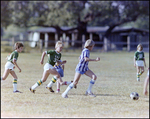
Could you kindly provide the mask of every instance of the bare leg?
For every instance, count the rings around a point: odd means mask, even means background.
[[[86,92],[86,95],[89,95],[93,97],[96,97],[92,92],[91,90],[93,85],[94,85],[95,81],[96,81],[97,77],[91,70],[88,70],[85,74],[89,77],[91,78],[91,82],[90,80],[89,86]]]
[[[144,87],[143,94],[146,95],[148,94],[147,87],[148,87],[149,79],[149,75],[145,78]]]
[[[141,71],[140,74],[141,76],[144,72],[144,67],[141,67]]]
[[[137,66],[137,81],[140,81],[140,68],[141,67]]]
[[[57,79],[61,86],[62,84],[63,86],[63,82],[62,79],[60,75],[56,70],[57,69],[49,69],[51,74],[56,76]]]
[[[17,80],[18,78],[15,72],[13,71],[10,72],[10,73],[14,79],[13,80],[13,89],[14,93],[18,92],[21,93],[23,92],[18,91],[17,88]]]
[[[44,82],[45,82],[50,74],[50,69],[45,71],[44,70],[43,75],[41,81]]]
[[[58,80],[57,82],[57,92],[61,91],[60,90],[60,84]]]
[[[10,69],[6,69],[4,72],[2,79],[3,80],[5,80],[8,76],[11,70]]]
[[[14,71],[10,71],[10,73],[14,79],[18,79],[18,78],[15,72]]]

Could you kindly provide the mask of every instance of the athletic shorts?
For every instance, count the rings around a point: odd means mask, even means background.
[[[64,73],[62,68],[57,68],[59,69],[56,69],[58,73],[59,73],[61,77],[64,77]]]
[[[44,65],[44,71],[51,69],[55,69],[54,68],[51,64],[47,63]]]
[[[138,61],[136,61],[136,65],[139,66],[144,67],[144,61],[140,60]]]
[[[76,72],[82,74],[82,75],[86,73],[86,71],[80,71],[76,69]]]
[[[14,71],[14,67],[15,65],[13,63],[9,62],[8,61],[5,65],[5,69],[11,69],[9,70]]]

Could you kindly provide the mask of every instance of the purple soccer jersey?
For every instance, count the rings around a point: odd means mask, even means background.
[[[76,71],[80,72],[84,72],[85,73],[88,69],[88,65],[89,61],[85,61],[84,57],[85,59],[85,57],[89,58],[90,56],[90,51],[86,48],[85,47],[82,51],[81,56],[80,54],[80,59],[78,65],[76,67]]]

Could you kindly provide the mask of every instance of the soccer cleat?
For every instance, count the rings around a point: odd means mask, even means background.
[[[75,84],[74,86],[75,90],[77,87]]]
[[[30,90],[32,93],[36,93],[34,92],[36,91],[30,88]]]
[[[63,93],[62,96],[64,98],[68,98],[68,95]]]
[[[17,90],[12,92],[15,93],[23,93]]]
[[[53,91],[52,87],[46,87],[50,92],[54,93],[54,89]]]
[[[92,97],[96,97],[97,96],[92,93],[93,92],[88,92],[86,91],[85,95],[88,95]]]

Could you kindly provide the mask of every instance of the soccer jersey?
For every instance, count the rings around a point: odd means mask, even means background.
[[[88,69],[88,65],[89,61],[85,61],[84,57],[85,59],[85,57],[89,58],[90,56],[90,51],[86,48],[85,47],[82,51],[81,56],[80,54],[80,59],[78,65],[76,67],[76,71],[82,72],[86,72]]]
[[[19,54],[17,51],[14,51],[8,56],[7,61],[13,63],[13,59],[15,59],[17,61]]]
[[[144,60],[144,52],[140,51],[136,51],[134,56],[137,61],[142,60]]]
[[[57,64],[57,62],[54,66],[55,69],[63,68],[61,66],[61,64]]]
[[[46,51],[46,54],[50,54],[48,56],[48,61],[47,62],[53,66],[54,66],[57,61],[61,59],[61,53],[59,53],[53,50],[48,50],[50,51]]]

